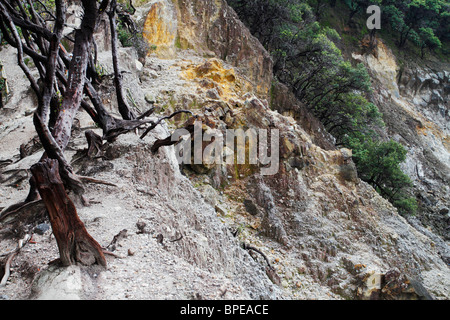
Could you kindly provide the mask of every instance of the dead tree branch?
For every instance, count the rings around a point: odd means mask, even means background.
[[[14,251],[7,254],[6,254],[8,257],[5,264],[4,269],[4,273],[2,278],[0,282],[0,287],[2,287],[6,286],[7,281],[10,275],[10,271],[11,265],[13,260],[23,247],[24,246],[30,241],[31,237],[32,236],[26,235],[24,239],[19,240],[18,245],[18,246]]]
[[[272,269],[274,269],[271,264],[269,260],[265,254],[263,252],[256,248],[244,242],[242,244],[242,248],[246,250],[250,250],[256,252],[262,256],[267,263],[269,268]]]
[[[166,120],[172,119],[174,117],[179,114],[186,113],[190,114],[191,116],[195,116],[194,115],[191,111],[187,110],[180,110],[178,111],[177,111],[168,116],[162,117],[155,122],[152,122],[151,124],[141,136],[140,139],[144,139],[148,134],[151,130],[152,130],[163,121]]]

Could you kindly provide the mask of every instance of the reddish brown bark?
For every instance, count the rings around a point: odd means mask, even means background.
[[[8,43],[17,49],[18,62],[37,97],[38,103],[33,119],[36,130],[45,150],[40,162],[31,168],[33,176],[30,180],[30,192],[25,203],[37,200],[40,195],[48,210],[60,253],[63,266],[76,263],[89,264],[97,263],[102,265],[106,264],[101,248],[89,234],[78,217],[75,206],[65,191],[70,190],[80,196],[84,190],[81,178],[75,174],[69,162],[65,159],[64,152],[70,140],[73,121],[81,105],[103,130],[103,137],[88,133],[89,155],[94,157],[102,145],[102,140],[113,141],[120,135],[132,131],[145,125],[149,125],[144,136],[163,121],[185,111],[179,111],[169,116],[154,120],[144,119],[154,112],[153,108],[136,118],[128,107],[122,86],[122,76],[119,68],[116,25],[117,2],[113,0],[110,7],[109,0],[96,1],[88,0],[81,0],[84,11],[83,19],[80,28],[75,31],[74,46],[71,57],[61,44],[62,34],[65,23],[65,8],[67,1],[55,0],[53,13],[44,8],[53,18],[45,21],[34,7],[35,1],[27,0],[29,11],[25,10],[21,2],[13,0],[0,0],[0,30]],[[97,25],[99,15],[106,11],[109,5],[112,31],[112,52],[115,76],[116,93],[122,119],[117,119],[109,114],[91,80],[87,79],[87,69],[91,73],[95,72],[91,54],[93,35]],[[33,75],[24,60],[25,53],[32,59],[39,72],[40,82]],[[88,96],[92,105],[83,100],[83,93]],[[164,141],[157,145],[155,149],[170,142]],[[20,35],[17,26],[23,31]],[[53,27],[53,33],[48,27]],[[39,1],[41,8],[43,3]]]
[[[45,204],[48,211],[53,232],[57,242],[60,255],[60,260],[63,266],[67,266],[79,263],[83,265],[91,265],[96,263],[106,267],[106,261],[101,247],[88,233],[83,223],[79,218],[74,204],[67,194],[59,174],[59,165],[57,160],[48,159],[32,166],[31,171],[36,182],[39,193]]]

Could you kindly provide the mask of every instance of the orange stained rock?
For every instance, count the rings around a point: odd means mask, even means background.
[[[162,2],[155,2],[152,6],[148,14],[144,23],[143,32],[143,37],[147,40],[149,44],[158,47],[163,46],[163,47],[172,45],[174,43],[176,35],[176,23],[167,15],[170,15],[170,12]]]

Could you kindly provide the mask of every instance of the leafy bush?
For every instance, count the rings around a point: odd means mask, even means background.
[[[417,31],[419,32],[413,31],[411,34],[411,39],[421,50],[421,57],[423,58],[425,53],[425,49],[429,48],[428,49],[432,51],[443,46],[440,40],[434,33],[433,29],[431,28],[421,28]]]
[[[408,41],[413,44],[419,47],[423,56],[425,47],[431,50],[441,47],[442,41],[449,41],[450,25],[450,2],[443,0],[384,0],[379,2],[383,13],[384,25],[388,26],[397,39],[397,45],[402,49]]]
[[[132,39],[133,38],[133,34],[126,28],[122,27],[122,26],[120,23],[117,28],[117,33],[118,39],[121,43],[123,47],[129,47],[133,46]]]
[[[145,57],[151,48],[147,42],[143,37],[142,32],[132,32],[125,26],[120,22],[117,27],[117,36],[119,40],[123,47],[134,47],[137,52],[139,57]]]
[[[400,144],[392,140],[386,141],[382,141],[375,139],[370,135],[355,134],[347,137],[347,144],[353,151],[353,156],[360,178],[373,186],[380,194],[391,202],[395,206],[396,206],[401,214],[413,214],[417,209],[417,203],[415,198],[408,195],[408,191],[412,184],[410,178],[401,170],[400,165],[406,158],[407,150]]]

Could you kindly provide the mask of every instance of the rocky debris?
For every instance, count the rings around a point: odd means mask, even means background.
[[[371,270],[367,270],[366,265],[355,265],[353,268],[357,275],[357,281],[355,293],[355,297],[364,300],[433,300],[433,298],[420,282],[400,273],[396,268],[383,273],[379,271]]]
[[[81,268],[76,266],[72,266],[66,268],[50,267],[45,271],[40,273],[38,277],[34,281],[32,292],[32,298],[36,300],[79,300],[83,299],[83,283],[81,275]]]
[[[174,54],[163,60],[156,50],[147,57],[142,70],[136,67],[136,57],[131,48],[122,52],[129,57],[124,63],[127,86],[140,107],[153,104],[160,115],[183,107],[208,116],[210,122],[205,129],[222,130],[229,128],[276,128],[280,130],[280,169],[275,176],[261,176],[261,166],[237,165],[221,165],[195,169],[177,165],[173,147],[163,147],[154,155],[149,148],[155,139],[167,137],[179,119],[164,124],[141,141],[133,134],[124,135],[104,150],[105,159],[101,158],[91,165],[110,169],[90,170],[89,163],[74,162],[75,169],[94,174],[97,178],[113,182],[118,187],[89,185],[90,207],[79,207],[79,214],[92,236],[105,247],[124,229],[128,234],[116,242],[114,254],[118,257],[108,256],[108,269],[101,271],[85,268],[64,271],[47,264],[58,256],[55,242],[52,236],[35,234],[36,243],[26,247],[16,259],[15,268],[31,258],[40,269],[34,281],[34,298],[44,297],[60,286],[61,297],[87,299],[275,299],[310,299],[425,298],[448,299],[450,273],[442,257],[448,247],[425,228],[414,227],[371,187],[358,179],[351,164],[349,150],[336,150],[327,139],[320,125],[291,97],[281,100],[283,91],[269,97],[271,75],[268,56],[223,1],[149,1],[138,10],[144,24],[151,10],[167,10],[160,22],[148,21],[150,26],[164,25],[166,18],[177,14],[175,39],[167,42],[167,50]],[[15,272],[0,293],[12,299],[30,298],[30,282]],[[22,182],[20,190],[0,184],[0,194],[8,197],[8,205],[26,196],[26,183]],[[22,115],[6,124],[11,132],[19,132],[25,124],[23,135],[29,139],[33,132],[31,121],[26,122]],[[18,154],[19,143],[9,139],[10,145],[3,145],[5,135],[1,134],[1,154]],[[267,269],[267,262],[259,255],[253,255],[239,246],[242,241],[264,253],[272,268]],[[72,149],[86,148],[85,136],[75,134]],[[92,126],[91,120],[80,113],[80,129]],[[16,100],[18,111],[23,111],[26,101]],[[13,242],[1,240],[1,253]],[[100,53],[98,60],[108,66],[108,58]],[[163,35],[171,30],[156,27]],[[22,80],[8,72],[17,84]],[[107,106],[114,110],[114,101],[109,101]],[[23,161],[36,161],[29,155]],[[436,203],[439,209],[448,205]]]

